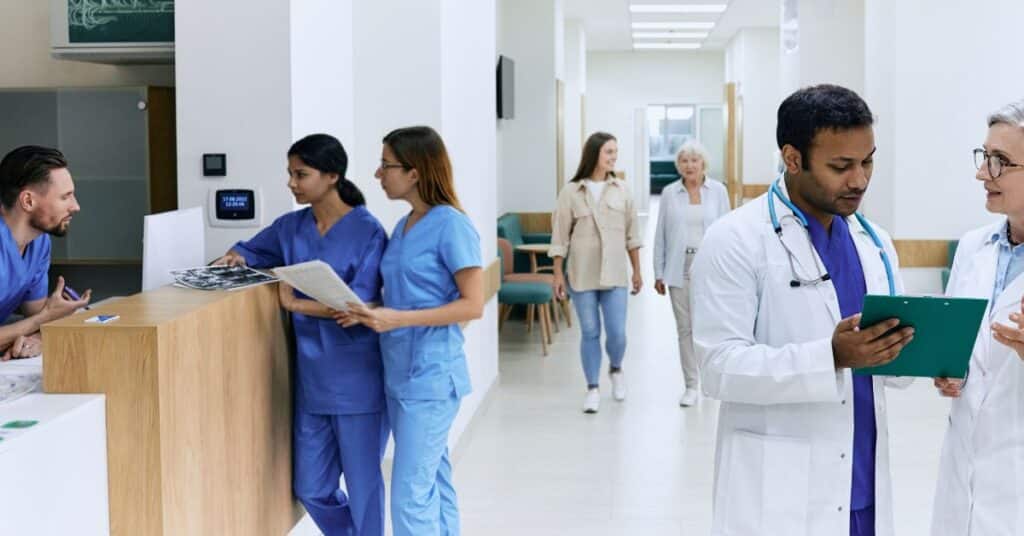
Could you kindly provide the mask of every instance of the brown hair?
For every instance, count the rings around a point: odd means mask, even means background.
[[[596,132],[591,135],[587,139],[582,150],[580,162],[576,172],[570,182],[576,182],[590,177],[597,166],[601,148],[606,142],[616,140],[614,136],[605,132]],[[614,171],[609,171],[610,176],[615,177]]]
[[[417,190],[422,200],[430,206],[449,205],[464,213],[454,187],[452,166],[443,140],[435,130],[426,126],[413,126],[393,130],[382,139],[383,143],[387,144],[405,170],[417,169],[420,179],[417,184]]]

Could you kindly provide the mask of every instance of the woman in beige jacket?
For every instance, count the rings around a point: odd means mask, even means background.
[[[591,135],[584,145],[579,166],[570,184],[561,191],[553,218],[552,246],[548,254],[554,259],[554,292],[561,299],[567,290],[572,296],[582,332],[581,357],[587,388],[583,409],[584,413],[596,413],[600,404],[599,379],[602,354],[600,344],[602,315],[606,334],[605,349],[609,356],[613,397],[620,402],[627,396],[621,368],[626,345],[625,325],[626,321],[627,287],[631,287],[633,295],[638,293],[642,285],[638,251],[642,244],[634,202],[627,184],[613,175],[617,154],[617,141],[611,134],[598,132]],[[563,258],[568,255],[568,282],[563,272]],[[627,259],[632,271],[631,279],[627,270]]]

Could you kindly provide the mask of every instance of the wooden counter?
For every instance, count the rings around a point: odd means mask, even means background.
[[[284,316],[278,306],[277,287],[273,284],[230,292],[213,292],[165,287],[104,304],[43,327],[44,389],[46,393],[105,393],[111,535],[288,534],[302,514],[291,492],[291,393],[289,348]],[[83,323],[86,318],[98,314],[119,314],[121,319],[105,325]]]

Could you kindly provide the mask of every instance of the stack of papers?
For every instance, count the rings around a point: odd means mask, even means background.
[[[328,264],[322,261],[316,260],[279,268],[273,269],[274,274],[282,280],[309,297],[337,311],[346,311],[349,303],[365,305],[358,295],[348,286]]]
[[[253,286],[278,281],[275,277],[245,266],[207,266],[180,270],[174,270],[170,272],[175,281],[175,285],[190,288],[202,290],[236,290]]]
[[[42,374],[42,357],[38,356],[33,358],[17,359],[4,362],[0,362],[0,404],[13,401],[31,392],[41,392]]]

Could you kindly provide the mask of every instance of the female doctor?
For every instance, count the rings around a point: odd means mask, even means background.
[[[967,379],[936,379],[935,384],[944,395],[954,397],[940,464],[932,527],[932,536],[1007,536],[1024,534],[1024,351],[1024,277],[1019,277],[1024,268],[1024,184],[1024,99],[1000,109],[988,118],[988,133],[983,147],[974,151],[978,179],[986,190],[986,210],[1005,215],[1000,221],[969,232],[959,242],[947,291],[947,295],[988,299],[990,304],[972,353]]]
[[[297,374],[293,430],[294,452],[293,491],[325,535],[384,535],[384,484],[380,466],[389,431],[385,410],[383,375],[378,334],[360,325],[342,329],[332,320],[332,311],[320,303],[303,297],[282,282],[279,287],[282,306],[291,313],[297,348]],[[238,242],[218,263],[269,268],[320,259],[330,265],[361,299],[368,302],[380,300],[379,263],[387,242],[386,232],[376,218],[366,210],[363,194],[345,176],[348,158],[339,140],[324,134],[314,134],[298,141],[288,150],[288,186],[297,202],[311,206],[283,215],[248,241]],[[339,477],[344,475],[348,496],[339,489]]]
[[[384,283],[384,307],[372,309],[352,304],[350,311],[335,316],[343,327],[360,323],[381,334],[389,419],[393,429],[395,444],[391,489],[392,524],[394,536],[460,535],[460,523],[447,448],[448,433],[457,413],[461,398],[470,392],[470,380],[463,345],[464,338],[459,324],[482,316],[483,305],[483,279],[479,235],[460,205],[454,187],[451,164],[442,138],[430,127],[410,127],[394,130],[383,139],[381,162],[376,175],[388,197],[409,202],[412,210],[397,223],[380,265]]]

